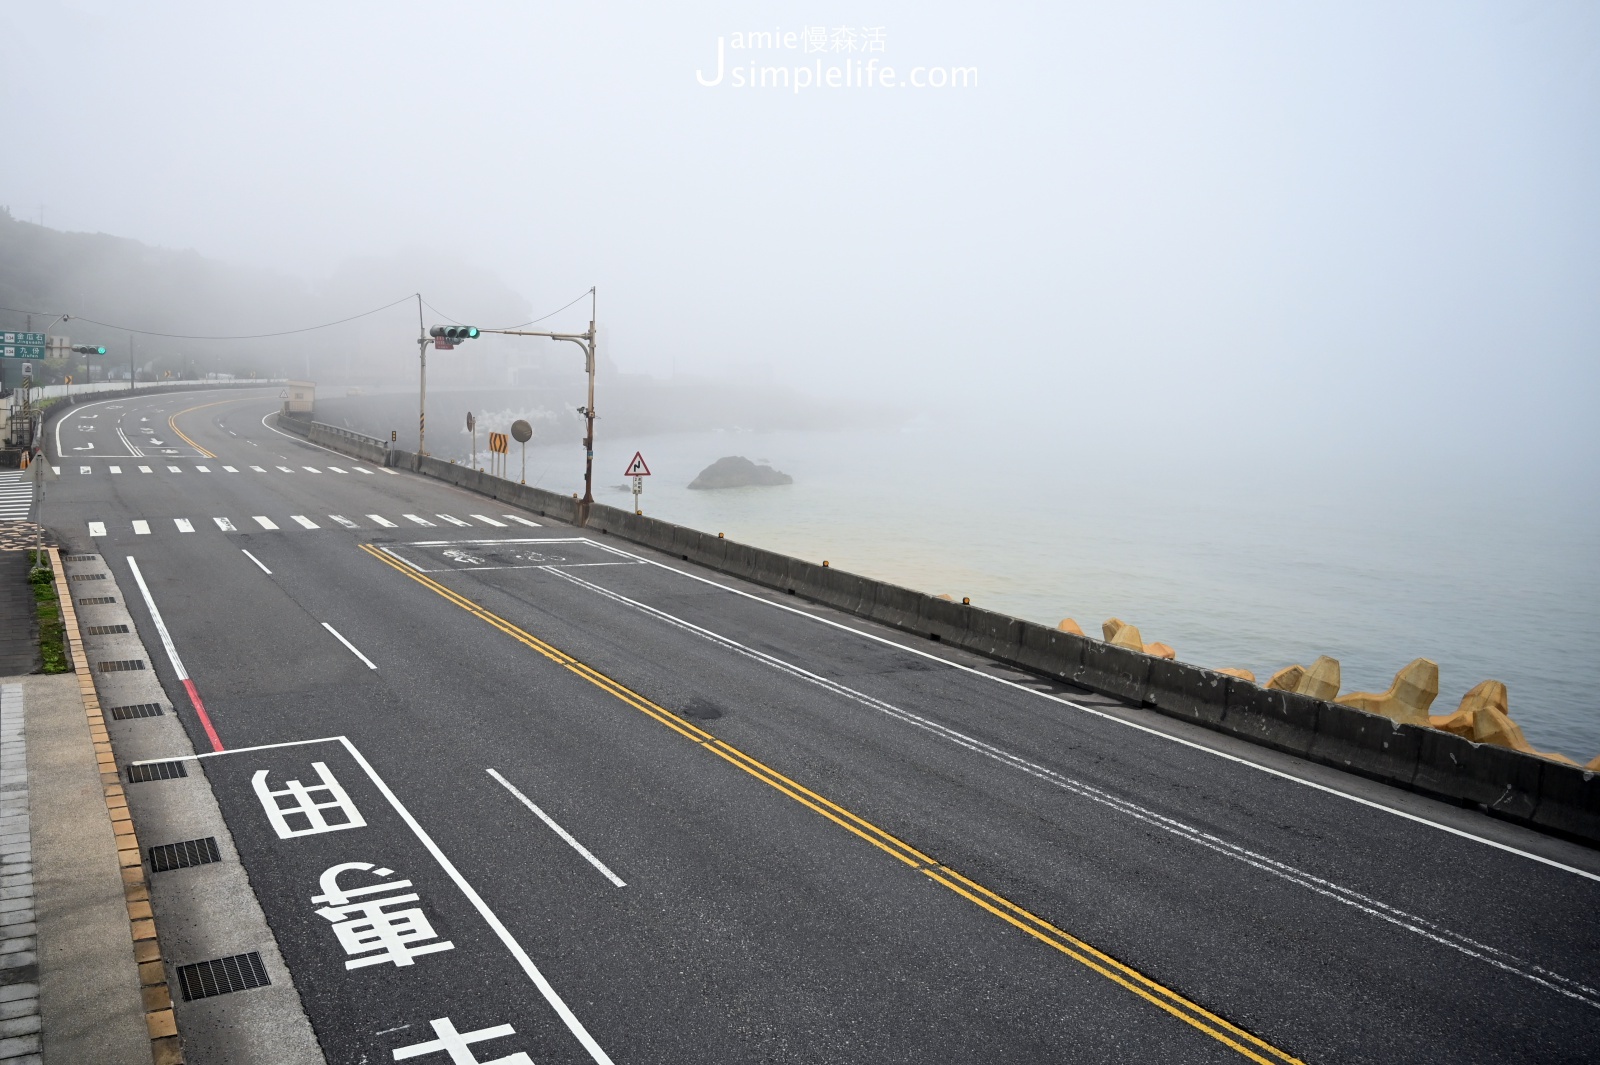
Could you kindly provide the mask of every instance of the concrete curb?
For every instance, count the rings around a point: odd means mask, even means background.
[[[152,1061],[157,1065],[180,1065],[184,1060],[149,897],[142,856],[84,648],[83,638],[59,549],[49,550],[57,594],[60,601],[69,659],[76,676],[100,776],[107,813],[113,825],[134,954],[139,971],[146,1027],[151,1043]]]
[[[585,527],[648,547],[686,561],[934,640],[951,643],[998,661],[1148,707],[1168,715],[1367,778],[1462,805],[1591,846],[1600,846],[1600,773],[1422,727],[1402,725],[1380,715],[1261,686],[1186,663],[1172,661],[733,541],[598,503],[592,505]],[[407,451],[386,449],[380,461],[570,524],[578,524],[578,500]],[[306,420],[304,433],[325,447],[364,458],[384,443]]]

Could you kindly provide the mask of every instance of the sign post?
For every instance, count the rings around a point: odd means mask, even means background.
[[[471,468],[477,470],[477,450],[475,428],[476,423],[475,418],[472,412],[468,411],[466,415],[466,426],[468,430],[472,435],[472,453]]]
[[[642,492],[643,478],[650,475],[650,471],[647,466],[641,452],[637,451],[625,470],[625,476],[632,478],[632,490],[636,515],[642,515],[639,499]]]
[[[522,419],[518,419],[511,425],[511,436],[521,444],[521,484],[526,484],[526,445],[533,435],[533,431],[530,423]]]

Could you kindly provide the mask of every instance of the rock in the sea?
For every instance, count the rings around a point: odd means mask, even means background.
[[[688,485],[689,489],[713,489],[752,486],[786,485],[794,483],[792,477],[765,465],[759,465],[742,456],[721,457],[705,469]]]

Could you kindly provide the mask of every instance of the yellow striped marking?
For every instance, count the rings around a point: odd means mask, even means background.
[[[168,420],[169,428],[177,435],[206,458],[215,459],[217,456],[195,442],[176,425],[176,418],[180,415],[209,407],[238,401],[231,399],[191,407],[173,414]]]
[[[1261,1065],[1305,1065],[1299,1059],[1274,1046],[932,858],[892,834],[809,789],[546,642],[366,543],[362,550],[507,635],[809,809],[920,872],[957,895]]]

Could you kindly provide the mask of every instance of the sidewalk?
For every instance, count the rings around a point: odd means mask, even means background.
[[[115,832],[77,672],[46,676],[27,672],[38,667],[34,598],[27,581],[28,559],[23,551],[0,549],[0,838],[0,1063],[151,1065],[152,1051]]]

